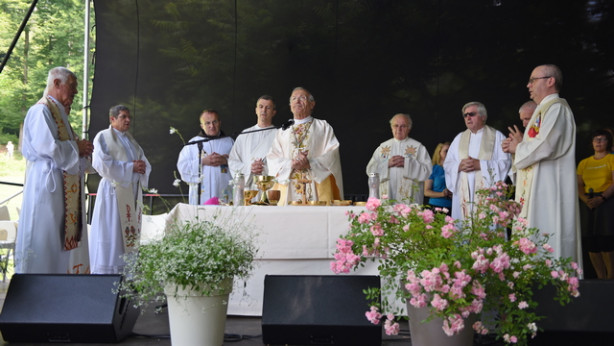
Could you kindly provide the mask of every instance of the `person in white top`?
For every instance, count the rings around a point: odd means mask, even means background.
[[[72,129],[68,117],[69,110],[77,91],[77,79],[74,73],[63,67],[55,67],[49,71],[47,85],[42,99],[29,109],[25,119],[22,143],[22,153],[27,162],[23,199],[15,252],[15,273],[61,274],[72,273],[90,273],[89,260],[87,252],[87,233],[84,204],[84,174],[92,172],[90,157],[94,147],[90,141],[79,139]]]
[[[509,153],[515,154],[514,165],[517,171],[516,200],[523,204],[520,217],[526,218],[529,227],[536,227],[542,232],[550,233],[549,244],[553,247],[556,257],[570,257],[575,261],[581,261],[581,243],[575,153],[576,125],[571,109],[565,100],[558,96],[562,85],[562,72],[555,64],[539,65],[533,69],[527,84],[531,99],[538,104],[522,136],[512,133],[503,144],[503,150]]]
[[[257,101],[255,111],[257,118],[257,124],[242,131],[238,136],[230,152],[228,163],[233,176],[239,173],[243,173],[245,177],[246,187],[252,185],[254,175],[268,175],[268,169],[266,160],[266,156],[269,151],[276,134],[276,127],[272,125],[272,121],[277,112],[275,103],[272,97],[268,95],[263,95]]]
[[[91,269],[93,274],[120,274],[125,266],[124,254],[134,254],[139,245],[142,215],[142,190],[147,187],[151,166],[144,154],[143,150],[129,132],[131,117],[129,109],[122,105],[115,105],[109,111],[110,128],[98,132],[94,140],[95,149],[93,156],[93,165],[102,178],[98,187],[92,219],[89,248]]]
[[[200,133],[189,141],[180,152],[177,163],[177,168],[183,181],[189,185],[189,203],[193,205],[202,204],[213,198],[220,198],[232,177],[228,165],[228,158],[234,142],[232,138],[225,135],[221,130],[221,121],[218,112],[214,110],[208,109],[202,112],[200,116]]]
[[[432,169],[431,158],[426,148],[419,142],[409,137],[412,126],[411,117],[407,114],[400,113],[393,116],[390,121],[393,138],[382,143],[374,152],[366,168],[367,175],[371,173],[378,173],[380,181],[380,195],[401,202],[422,204],[424,197],[424,181],[430,176]]]
[[[452,218],[465,220],[470,217],[472,213],[476,191],[492,186],[495,182],[504,181],[511,166],[511,155],[502,151],[501,145],[506,137],[499,131],[487,125],[487,110],[481,102],[469,102],[463,106],[461,111],[467,130],[457,135],[451,144],[444,162],[445,178],[447,187],[452,193]]]

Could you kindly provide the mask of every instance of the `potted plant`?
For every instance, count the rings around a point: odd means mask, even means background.
[[[547,244],[548,234],[526,226],[526,221],[517,217],[521,206],[509,198],[511,188],[501,181],[491,188],[479,191],[472,217],[464,222],[457,221],[437,210],[430,210],[418,205],[408,205],[385,199],[369,198],[364,212],[357,214],[349,212],[350,226],[348,233],[337,241],[337,250],[330,268],[337,273],[345,273],[369,260],[379,261],[379,270],[383,282],[381,290],[382,300],[378,300],[380,290],[369,288],[366,294],[374,303],[365,316],[375,324],[385,319],[386,334],[398,334],[399,327],[394,318],[400,311],[391,310],[392,302],[387,297],[406,300],[408,309],[418,308],[426,311],[427,321],[440,317],[439,329],[449,336],[455,335],[464,330],[468,318],[473,315],[476,320],[468,326],[482,335],[493,332],[506,343],[526,344],[529,337],[534,337],[538,329],[539,317],[533,312],[538,303],[533,299],[533,289],[549,284],[556,288],[557,298],[563,304],[580,295],[578,291],[580,268],[569,259],[554,259],[551,247]],[[412,344],[418,345],[414,336],[417,321],[410,321]]]
[[[119,288],[140,305],[166,300],[168,306],[172,345],[205,345],[218,346],[222,345],[226,318],[228,296],[232,289],[233,278],[246,278],[253,266],[253,261],[257,251],[253,237],[240,222],[216,218],[212,221],[196,221],[170,226],[162,239],[141,246],[135,256],[125,256],[127,264],[124,271],[125,279]]]

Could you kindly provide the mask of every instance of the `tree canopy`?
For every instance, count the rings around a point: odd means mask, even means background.
[[[6,65],[0,76],[0,143],[4,144],[8,140],[16,141],[19,135],[20,127],[29,107],[40,99],[44,91],[48,70],[56,66],[64,66],[75,72],[79,81],[79,94],[75,98],[70,115],[70,119],[76,132],[81,133],[81,111],[83,107],[81,94],[84,48],[84,0],[39,0]],[[0,58],[6,54],[32,2],[28,0],[1,0],[0,5]]]

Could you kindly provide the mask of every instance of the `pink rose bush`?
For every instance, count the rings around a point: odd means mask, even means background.
[[[369,199],[365,211],[357,215],[349,212],[350,229],[346,235],[337,241],[337,250],[330,268],[336,273],[347,273],[369,260],[378,261],[380,275],[383,279],[381,290],[372,288],[365,290],[372,306],[365,316],[374,324],[384,323],[386,334],[398,334],[399,327],[395,319],[400,311],[389,311],[392,305],[386,297],[405,299],[413,307],[430,309],[430,318],[439,317],[443,319],[442,330],[452,336],[468,326],[481,334],[496,332],[500,339],[509,344],[526,344],[529,337],[535,337],[538,330],[540,317],[535,314],[537,303],[533,298],[533,290],[552,284],[557,292],[555,299],[563,304],[578,296],[580,268],[569,259],[553,258],[553,248],[548,245],[548,234],[526,226],[526,220],[517,217],[522,206],[510,198],[510,188],[501,182],[488,189],[479,191],[472,218],[463,222],[455,220],[436,209],[430,210],[415,204],[405,204],[386,199]],[[478,321],[467,325],[466,320],[472,314],[477,315]],[[496,331],[489,331],[487,326],[496,326]],[[491,312],[482,316],[482,310]]]

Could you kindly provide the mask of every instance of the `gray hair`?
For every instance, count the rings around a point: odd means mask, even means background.
[[[116,105],[110,108],[109,112],[109,116],[112,117],[117,118],[119,114],[121,111],[125,111],[130,112],[129,108],[123,105],[119,104],[120,105]]]
[[[310,102],[314,102],[315,100],[315,99],[311,93],[310,91],[303,87],[299,86],[297,87],[296,87],[292,90],[291,94],[298,90],[302,90],[308,93],[309,97],[308,98]]]
[[[77,79],[76,75],[71,71],[64,67],[54,67],[49,71],[47,81],[47,87],[49,87],[53,85],[55,79],[59,79],[60,80],[62,84],[64,84],[68,81],[68,77],[71,76],[75,79]]]
[[[537,105],[534,101],[530,100],[521,105],[521,106],[518,111],[520,114],[523,110],[530,109],[532,114],[535,109],[536,109]]]
[[[59,66],[51,69],[48,73],[47,83],[46,87],[44,91],[44,96],[47,96],[50,87],[54,86],[54,80],[59,79],[62,85],[63,84],[67,83],[70,75],[77,81],[77,76],[73,72],[68,69],[64,67]]]
[[[410,115],[405,113],[396,113],[389,121],[389,123],[392,125],[393,120],[398,116],[400,116],[406,119],[408,123],[409,129],[412,129],[413,123],[413,122]]]
[[[477,106],[477,109],[478,113],[485,122],[487,118],[487,111],[485,106],[483,103],[475,101],[474,101],[466,103],[462,108],[461,112],[464,118],[465,109],[471,106]]]

